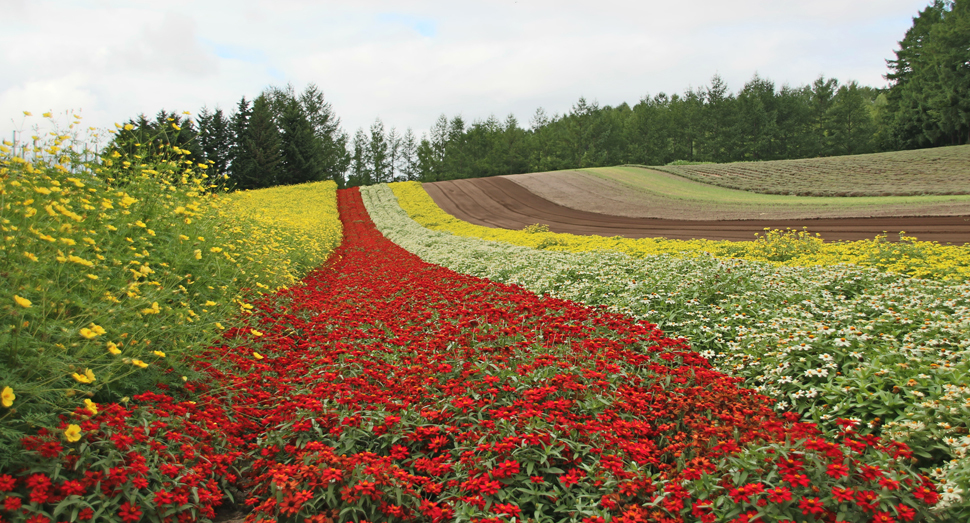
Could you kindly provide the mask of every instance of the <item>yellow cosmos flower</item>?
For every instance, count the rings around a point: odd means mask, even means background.
[[[145,368],[149,365],[148,364],[138,359],[132,359],[131,362],[132,364],[141,368]]]
[[[117,355],[121,353],[121,351],[118,347],[114,342],[108,342],[107,344],[107,348],[109,352],[113,355]]]
[[[73,443],[79,441],[81,437],[81,429],[78,425],[74,424],[70,424],[64,433],[65,436],[68,441]]]
[[[89,399],[84,399],[85,409],[92,415],[96,415],[98,412],[98,405]]]
[[[46,112],[41,115],[45,118],[49,118],[52,116],[52,112]]]
[[[253,353],[253,357],[258,360],[260,360],[264,359],[264,355],[263,357],[260,353],[254,351]]]
[[[202,257],[202,253],[200,249],[196,249],[195,251],[194,249],[194,257],[196,260],[200,260]]]
[[[251,332],[254,336],[259,337],[263,336],[263,333],[255,329],[251,329]]]
[[[29,300],[25,298],[21,297],[17,295],[14,295],[14,301],[20,306],[24,308],[29,308],[32,306],[32,302]]]
[[[220,322],[216,322],[215,325],[219,330],[224,330],[225,328]]]
[[[29,111],[23,111],[24,116],[28,116],[28,117],[32,116],[32,113]]]
[[[143,309],[140,311],[144,314],[159,314],[160,310],[159,306],[157,302],[153,302],[152,307]]]
[[[166,356],[166,354],[162,351],[155,350],[154,352],[153,350],[153,354],[161,358],[165,358]]]
[[[91,339],[95,337],[106,333],[105,329],[93,323],[87,328],[82,328],[79,332],[82,337],[89,339]]]
[[[123,128],[127,131],[130,131],[134,129],[134,126],[131,124],[125,124]]]
[[[5,386],[0,394],[0,400],[2,400],[2,405],[7,408],[11,407],[16,397],[11,387]]]
[[[95,375],[91,369],[85,369],[84,374],[72,373],[72,375],[77,382],[89,384],[96,381]]]

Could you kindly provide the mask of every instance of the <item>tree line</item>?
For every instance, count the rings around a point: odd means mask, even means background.
[[[298,96],[292,87],[267,89],[251,102],[243,96],[232,115],[203,108],[195,120],[162,111],[151,121],[143,115],[125,125],[112,144],[119,148],[153,140],[175,144],[191,153],[191,159],[210,164],[213,173],[226,174],[223,183],[245,189],[332,179],[341,187],[405,180],[431,181],[622,164],[663,165],[675,162],[712,162],[755,161],[843,155],[970,143],[970,0],[937,0],[920,12],[899,44],[895,60],[887,60],[889,88],[881,89],[821,76],[809,85],[780,87],[756,74],[735,93],[718,74],[705,86],[673,94],[646,95],[633,105],[602,106],[581,97],[567,113],[550,115],[539,107],[524,128],[511,113],[502,121],[494,116],[468,123],[459,115],[449,118],[443,114],[419,140],[410,127],[402,133],[377,118],[367,131],[360,127],[350,139],[320,89],[311,84]]]
[[[251,101],[243,96],[230,116],[217,107],[213,112],[204,106],[193,121],[187,113],[179,114],[162,110],[152,120],[142,114],[120,126],[106,152],[110,154],[117,151],[131,155],[136,151],[159,152],[158,145],[167,144],[179,147],[184,153],[183,161],[206,165],[213,183],[237,189],[252,189],[334,179],[341,187],[351,159],[347,149],[348,138],[340,126],[340,121],[318,87],[310,83],[302,93],[297,94],[292,86],[268,88]]]

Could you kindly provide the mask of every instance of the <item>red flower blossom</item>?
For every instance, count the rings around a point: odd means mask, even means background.
[[[813,497],[811,498],[802,498],[799,502],[798,508],[802,510],[802,514],[807,515],[811,514],[814,515],[822,515],[825,511],[823,502],[817,497]]]
[[[772,489],[767,490],[768,498],[771,502],[776,503],[781,503],[792,500],[792,492],[788,489],[784,487],[777,487]]]
[[[21,498],[13,496],[7,496],[4,500],[4,509],[10,512],[18,511],[22,506],[22,502]]]
[[[142,515],[142,511],[140,507],[131,503],[130,501],[125,501],[119,508],[118,514],[125,523],[134,523],[140,520]]]

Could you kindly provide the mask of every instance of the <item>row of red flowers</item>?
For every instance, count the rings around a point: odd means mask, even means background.
[[[212,518],[216,507],[227,500],[250,507],[249,521],[497,521],[501,520],[646,521],[915,521],[929,518],[937,497],[931,483],[908,469],[908,448],[854,432],[849,423],[841,441],[827,441],[809,424],[773,414],[769,401],[714,370],[682,340],[671,339],[645,322],[460,274],[427,264],[383,238],[367,217],[356,189],[337,194],[346,238],[327,265],[307,277],[302,284],[258,304],[259,330],[233,329],[200,365],[211,379],[181,392],[162,390],[137,397],[134,406],[104,406],[99,413],[76,412],[83,435],[77,443],[63,443],[62,432],[44,431],[24,443],[33,460],[31,467],[0,476],[0,521],[189,521]]]

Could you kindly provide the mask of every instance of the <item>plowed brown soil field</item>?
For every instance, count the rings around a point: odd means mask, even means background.
[[[818,233],[825,241],[871,239],[886,231],[889,240],[897,240],[901,231],[920,240],[957,244],[970,243],[970,216],[881,217],[875,218],[836,218],[785,220],[682,220],[617,216],[583,211],[556,204],[531,192],[521,185],[502,177],[491,177],[427,183],[422,185],[440,208],[457,218],[482,226],[518,230],[532,224],[547,224],[552,232],[637,238],[648,237],[663,237],[672,239],[749,240],[766,229],[807,228],[810,233]]]

